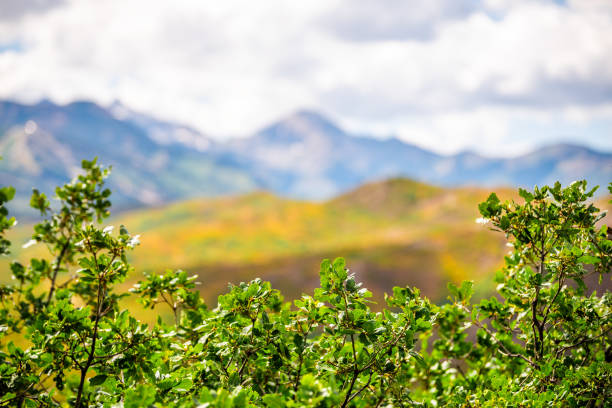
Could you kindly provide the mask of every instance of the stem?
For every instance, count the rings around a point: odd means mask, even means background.
[[[360,373],[358,366],[355,345],[354,336],[352,332],[350,335],[353,357],[354,366],[353,367],[353,375],[348,389],[346,395],[345,399],[341,407],[343,408],[347,406],[351,399],[351,393],[358,377]],[[345,321],[348,317],[348,300],[345,292],[342,293],[343,296],[345,313],[344,317]]]
[[[516,357],[520,358],[534,367],[538,365],[523,355],[522,354],[512,353],[502,342],[497,339],[491,331],[485,326],[481,324],[477,321],[472,320],[472,323],[486,332],[497,345],[501,347],[504,351],[499,350],[499,352],[505,355],[512,357]],[[469,310],[463,306],[463,309],[469,314],[470,314]]]
[[[45,305],[48,306],[51,300],[55,290],[56,279],[60,269],[63,257],[64,257],[70,243],[70,239],[68,238],[62,247],[61,251],[56,260],[56,263],[53,272],[51,280],[51,285]]]
[[[81,403],[82,393],[84,386],[86,375],[93,362],[96,345],[99,322],[101,314],[100,315],[101,299],[101,285],[98,285],[98,294],[97,298],[98,304],[97,311],[94,324],[94,330],[92,338],[92,343],[90,347],[89,354],[88,358],[84,366],[82,367],[81,372],[80,382],[77,395],[77,399],[75,405],[77,408],[81,408]]]
[[[558,350],[554,358],[558,358],[559,356],[560,355],[566,351],[579,346],[583,344],[595,341],[601,337],[602,337],[611,331],[612,331],[612,327],[609,328],[598,335],[594,337],[586,337],[576,343],[562,348]]]
[[[88,358],[81,370],[80,380],[75,405],[76,408],[80,408],[82,405],[82,394],[87,373],[93,362],[96,345],[99,323],[101,316],[103,290],[103,281],[102,283],[96,254],[93,250],[88,239],[87,243],[90,250],[93,254],[96,266],[96,271],[98,272],[97,299],[96,312],[94,324],[94,329],[92,337],[92,342],[88,354]]]
[[[561,290],[564,283],[564,276],[562,272],[558,284],[558,288],[553,298],[547,307],[541,324],[544,327],[550,312],[550,310],[552,306],[556,300]]]
[[[353,378],[352,376],[351,382],[347,391],[345,399],[342,405],[341,404],[341,408],[345,408],[349,402],[351,398],[351,393],[359,373],[357,369],[355,369],[353,373]]]
[[[539,361],[543,357],[544,345],[543,336],[544,338],[544,321],[540,322],[537,316],[537,312],[539,300],[539,295],[541,286],[539,283],[536,288],[535,298],[532,304],[532,329],[534,336],[534,358]],[[544,264],[546,253],[544,249],[545,243],[545,231],[541,230],[541,247],[539,251],[540,259],[539,258],[538,271],[542,282],[544,275]]]
[[[367,383],[361,388],[357,391],[348,399],[347,403],[354,399],[357,396],[363,391],[370,385],[373,373],[373,371],[370,371],[369,377]]]
[[[301,374],[301,370],[303,362],[303,350],[302,350],[299,355],[299,362],[298,367],[296,371],[294,383],[294,392],[296,392],[295,396],[294,394],[294,400],[297,396],[297,392],[299,385]]]

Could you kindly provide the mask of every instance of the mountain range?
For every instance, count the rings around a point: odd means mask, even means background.
[[[16,186],[18,193],[13,206],[18,214],[26,205],[32,186],[48,192],[52,187],[65,182],[76,174],[81,159],[97,156],[102,163],[114,166],[110,181],[115,209],[125,209],[156,205],[189,198],[235,194],[258,190],[267,190],[286,197],[317,200],[330,198],[366,182],[400,176],[442,186],[481,185],[531,186],[557,181],[565,183],[584,178],[593,184],[606,185],[612,178],[612,155],[576,145],[562,144],[547,146],[516,158],[491,158],[468,152],[446,156],[406,143],[396,138],[382,139],[350,134],[319,113],[311,111],[298,111],[244,138],[221,142],[185,125],[165,121],[133,111],[118,102],[106,107],[85,100],[62,105],[45,100],[30,105],[0,100],[0,183]]]

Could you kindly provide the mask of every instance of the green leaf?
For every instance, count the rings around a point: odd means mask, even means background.
[[[410,351],[409,354],[414,358],[421,367],[426,368],[427,368],[427,365],[425,361],[421,355],[415,351]]]
[[[284,408],[287,406],[286,402],[282,396],[278,394],[265,394],[262,399],[266,407],[271,408]]]
[[[10,354],[13,355],[17,354],[18,350],[19,350],[11,340],[7,345],[7,349]]]
[[[186,392],[190,390],[193,386],[193,381],[190,379],[183,379],[178,385],[174,387],[174,390],[178,392]]]
[[[341,281],[344,281],[347,277],[348,276],[346,268],[346,263],[344,258],[339,257],[335,259],[333,265],[333,269],[335,273]]]
[[[510,221],[508,217],[504,215],[500,220],[500,227],[502,230],[506,230],[508,229],[510,225]]]
[[[469,300],[473,294],[473,288],[474,282],[472,281],[463,281],[460,288],[461,299],[464,300]]]
[[[597,257],[589,255],[582,255],[584,256],[580,256],[577,260],[578,262],[588,264],[593,264],[600,263],[601,261],[601,259]]]
[[[151,405],[155,402],[155,398],[156,392],[154,387],[150,385],[143,384],[139,384],[135,389],[128,389],[125,394],[124,408],[136,408],[147,407]]]
[[[28,408],[38,408],[39,405],[33,400],[28,398],[28,399],[25,400],[25,406]]]
[[[14,198],[15,194],[15,188],[11,186],[7,186],[0,189],[0,198],[5,202],[10,201]]]
[[[1,397],[0,398],[0,402],[5,401],[11,400],[12,399],[16,397],[16,394],[11,392],[9,392],[7,393]]]
[[[263,311],[262,314],[262,324],[264,328],[264,329],[269,330],[272,326],[272,324],[270,322],[269,316],[266,311]]]
[[[105,374],[100,374],[90,378],[89,383],[91,384],[89,385],[95,386],[100,385],[105,382],[108,376]]]
[[[524,198],[527,203],[531,202],[534,198],[533,194],[532,194],[526,190],[521,188],[519,188],[519,195],[523,198]]]

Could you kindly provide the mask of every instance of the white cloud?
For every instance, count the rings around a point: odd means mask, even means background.
[[[418,40],[428,40],[434,35],[438,24],[451,20],[462,18],[476,10],[478,3],[474,1],[440,0],[414,0],[410,1],[400,0],[353,0],[341,2],[324,14],[320,21],[325,28],[342,38],[352,41],[403,40],[411,39]]]
[[[2,8],[0,11],[0,20],[16,20],[28,15],[46,12],[47,11],[55,7],[61,6],[64,2],[64,0],[2,0]]]
[[[478,8],[470,1],[381,2],[326,0],[299,2],[276,0],[266,2],[178,0],[172,2],[141,0],[74,0],[40,13],[22,13],[22,18],[0,19],[0,97],[27,100],[49,97],[63,103],[81,97],[107,104],[118,98],[132,108],[174,120],[186,122],[215,137],[242,136],[292,110],[307,107],[323,110],[353,129],[371,130],[383,134],[393,134],[444,153],[469,148],[489,153],[509,154],[552,140],[553,136],[518,136],[516,123],[542,130],[542,120],[548,121],[548,135],[561,130],[562,123],[575,131],[605,128],[612,118],[612,2],[589,0],[568,1],[565,6],[543,0],[484,0]],[[584,141],[611,150],[612,142],[593,133]],[[2,51],[3,44],[19,43],[21,49]]]

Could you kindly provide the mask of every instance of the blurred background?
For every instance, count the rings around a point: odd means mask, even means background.
[[[36,214],[27,207],[33,186],[49,193],[78,174],[81,159],[97,158],[114,169],[107,185],[112,189],[113,215],[107,224],[125,224],[132,233],[140,234],[142,244],[131,256],[137,271],[126,285],[131,285],[145,273],[181,268],[199,275],[203,295],[211,305],[228,284],[262,276],[292,299],[318,285],[318,264],[323,257],[345,256],[350,267],[379,298],[394,285],[415,285],[437,302],[446,298],[446,282],[474,278],[482,295],[491,290],[493,272],[502,265],[507,249],[504,237],[477,223],[477,205],[493,190],[504,199],[517,199],[516,188],[582,179],[601,186],[597,200],[599,208],[609,208],[606,184],[612,180],[612,3],[608,0],[328,0],[301,2],[284,1],[0,0],[0,183],[18,188],[10,209],[21,223],[12,233],[14,258],[44,253],[45,247],[20,248],[29,239]],[[6,260],[1,260],[0,281],[11,279]]]

